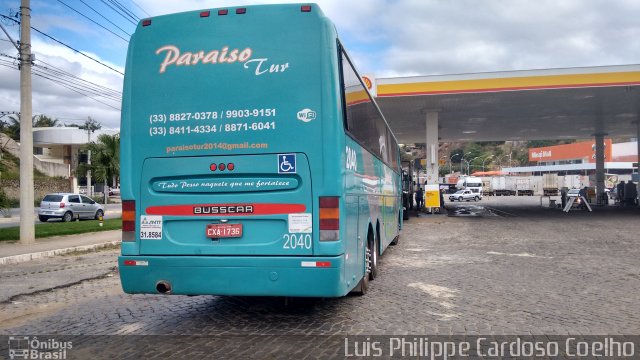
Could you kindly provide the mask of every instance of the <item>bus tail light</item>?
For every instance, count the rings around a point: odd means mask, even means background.
[[[151,19],[144,19],[142,22],[142,26],[146,27],[147,26],[151,25],[152,22]]]
[[[302,5],[301,8],[301,12],[311,12],[312,7],[310,6],[312,5]]]
[[[327,268],[331,267],[331,262],[327,261],[302,261],[301,263],[301,267],[310,267],[323,268]]]
[[[210,11],[204,11],[200,12],[200,17],[209,17],[210,15]]]
[[[339,197],[319,197],[320,237],[320,241],[335,241],[339,240]]]
[[[245,14],[247,10],[246,8],[237,8],[236,10],[236,14]]]
[[[220,9],[222,10],[218,10],[218,14],[219,16],[223,16],[228,14],[228,10],[226,9]]]
[[[135,200],[122,200],[122,242],[130,242],[135,241],[135,222],[136,218],[135,207]]]

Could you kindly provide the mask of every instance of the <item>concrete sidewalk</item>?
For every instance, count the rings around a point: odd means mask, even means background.
[[[37,239],[34,244],[24,245],[17,242],[0,242],[0,265],[16,263],[63,254],[75,251],[92,250],[97,249],[111,245],[116,245],[120,243],[121,239],[121,230],[113,230],[100,232],[63,236],[52,237]]]

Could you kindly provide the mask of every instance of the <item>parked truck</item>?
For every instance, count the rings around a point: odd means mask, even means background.
[[[568,188],[569,189],[579,189],[589,185],[589,178],[588,176],[576,175],[565,175],[564,178],[564,187]]]
[[[535,193],[534,192],[531,179],[530,177],[517,177],[519,178],[515,178],[516,182],[516,191],[518,196],[531,196]]]
[[[485,178],[480,178],[482,179],[483,189],[482,193],[486,196],[490,196],[493,195],[491,180],[491,178],[487,178],[489,177]]]
[[[516,195],[516,183],[515,178],[510,177],[506,176],[499,176],[492,178],[492,191],[495,196],[507,196]]]
[[[558,195],[559,191],[558,176],[557,174],[547,173],[548,174],[543,174],[543,195],[548,196],[554,196]]]
[[[460,177],[455,187],[459,190],[470,190],[474,193],[482,195],[483,183],[481,178],[473,176],[464,176]]]

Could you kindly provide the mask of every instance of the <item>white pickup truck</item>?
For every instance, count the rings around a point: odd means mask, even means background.
[[[472,201],[470,200],[477,201],[483,198],[482,197],[481,193],[475,193],[470,190],[460,190],[450,195],[449,196],[449,200],[452,201],[464,201],[462,200],[468,201]]]

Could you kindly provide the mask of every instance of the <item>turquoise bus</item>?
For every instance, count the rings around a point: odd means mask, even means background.
[[[123,216],[122,249],[119,264],[122,287],[126,293],[309,297],[340,297],[352,292],[363,294],[378,271],[378,258],[391,243],[397,242],[402,223],[400,159],[397,141],[338,39],[335,28],[316,5],[262,5],[187,12],[145,19],[140,23],[130,41],[126,66],[121,124],[121,189]]]

